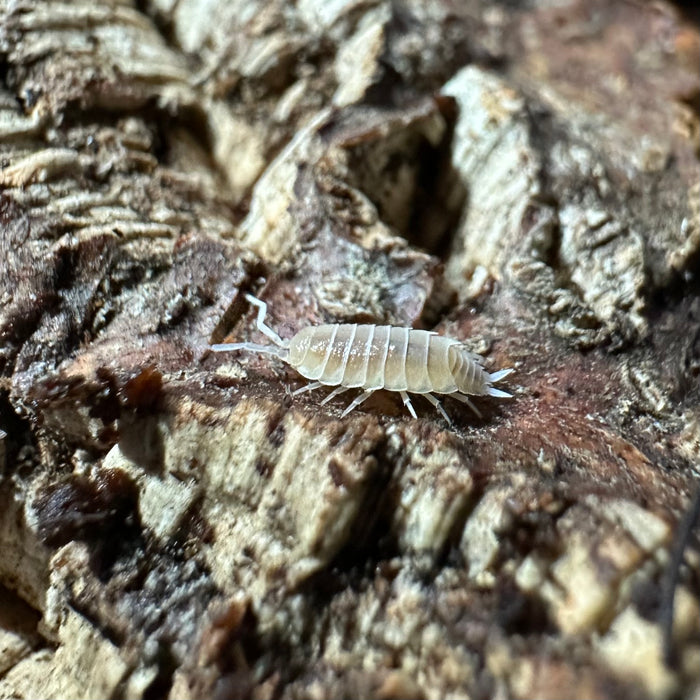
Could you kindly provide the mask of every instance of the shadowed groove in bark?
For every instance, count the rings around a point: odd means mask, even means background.
[[[689,504],[679,523],[678,528],[671,552],[671,556],[665,572],[661,589],[659,611],[659,622],[663,631],[663,649],[665,663],[671,667],[676,667],[679,662],[678,653],[673,638],[674,611],[675,593],[680,580],[686,551],[692,545],[697,550],[698,542],[696,531],[700,518],[700,487],[698,485]],[[697,593],[699,587],[697,580],[695,587]]]

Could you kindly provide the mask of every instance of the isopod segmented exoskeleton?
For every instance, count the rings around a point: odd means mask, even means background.
[[[492,386],[514,370],[508,368],[489,374],[482,366],[483,358],[468,351],[462,342],[432,332],[403,327],[349,324],[325,324],[303,328],[289,340],[282,340],[277,333],[264,323],[268,305],[247,293],[244,297],[259,309],[255,326],[275,344],[263,345],[246,342],[211,345],[213,351],[245,350],[273,354],[290,365],[311,383],[295,391],[294,395],[324,386],[337,387],[321,401],[323,405],[342,392],[354,388],[363,390],[342,413],[342,418],[380,389],[399,392],[412,417],[417,418],[408,393],[421,394],[451,423],[449,416],[433,393],[448,395],[468,405],[481,418],[480,412],[464,394],[507,397],[511,395]]]

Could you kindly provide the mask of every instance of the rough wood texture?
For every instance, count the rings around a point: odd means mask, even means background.
[[[35,2],[5,2],[0,19],[0,261],[0,698],[463,698],[673,698],[700,693],[700,563],[691,547],[677,575],[674,623],[666,650],[661,627],[674,534],[697,484],[700,447],[700,32],[671,4],[612,1],[502,2],[191,0]],[[419,421],[409,419],[396,395],[381,394],[341,421],[342,399],[319,409],[319,393],[290,398],[300,379],[272,357],[211,355],[206,346],[226,338],[261,341],[241,292],[249,290],[270,302],[270,322],[285,338],[310,322],[371,322],[430,328],[465,340],[495,368],[512,367],[512,401],[477,400],[483,419],[447,399],[456,426],[451,431],[428,404],[416,399]]]

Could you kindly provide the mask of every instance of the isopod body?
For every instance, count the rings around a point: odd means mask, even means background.
[[[337,387],[321,403],[326,402],[346,390],[356,388],[363,390],[341,415],[345,415],[379,389],[399,392],[412,417],[416,417],[408,393],[421,394],[431,402],[450,423],[449,417],[432,393],[447,394],[469,405],[479,415],[478,411],[464,394],[510,397],[508,393],[495,388],[493,384],[511,373],[511,368],[489,374],[482,366],[482,358],[470,352],[460,341],[429,331],[384,325],[326,324],[304,328],[288,341],[284,341],[264,323],[266,304],[247,294],[246,299],[259,308],[257,328],[275,342],[274,346],[240,343],[212,345],[214,351],[227,351],[241,349],[274,354],[289,364],[300,374],[312,382],[294,393],[315,389],[325,385]]]
[[[431,392],[442,393],[488,394],[490,375],[479,365],[478,360],[457,341],[432,332],[401,327],[345,324],[328,324],[304,328],[290,340],[288,361],[302,376],[325,385],[339,385],[349,388],[376,389],[423,394]]]

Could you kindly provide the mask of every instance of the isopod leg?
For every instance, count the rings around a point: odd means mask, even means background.
[[[320,405],[324,405],[340,394],[350,389],[349,387],[339,386],[326,396],[320,403]]]
[[[417,420],[417,415],[415,411],[409,396],[406,391],[401,391],[400,394],[404,404],[413,418]]]
[[[423,395],[438,411],[443,417],[451,428],[452,422],[449,416],[441,404],[436,397],[429,393],[423,394]]]
[[[314,381],[292,392],[292,396],[295,396],[299,394],[314,390],[323,386],[321,382]]]
[[[341,419],[346,416],[353,410],[366,400],[373,394],[375,390],[370,389],[357,396],[348,406],[341,415]]]
[[[256,320],[256,326],[258,330],[272,340],[277,345],[281,347],[288,347],[288,342],[283,341],[277,333],[264,323],[267,312],[267,304],[261,300],[251,295],[246,293],[245,298],[249,303],[258,308],[258,312]]]
[[[469,406],[474,413],[480,418],[484,418],[481,413],[468,397],[462,394],[457,393],[453,393],[448,395],[449,396]]]

